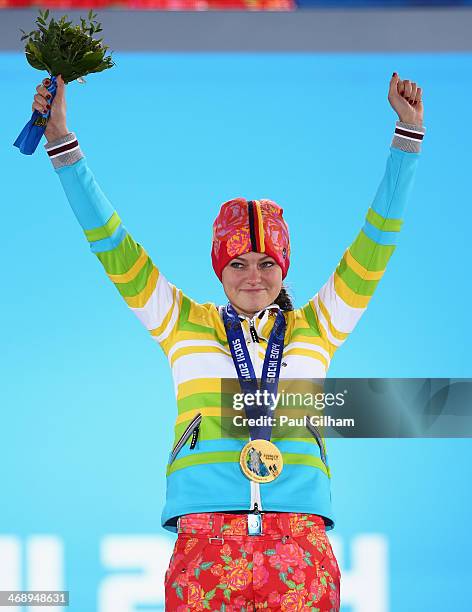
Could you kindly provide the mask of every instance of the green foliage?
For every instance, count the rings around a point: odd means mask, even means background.
[[[25,50],[26,58],[30,65],[39,70],[47,70],[52,77],[61,74],[65,84],[91,73],[100,72],[115,65],[110,55],[106,57],[107,46],[102,44],[103,38],[93,39],[94,35],[102,31],[101,24],[95,20],[97,16],[91,9],[86,19],[80,18],[81,25],[73,25],[71,21],[67,21],[67,14],[57,21],[52,18],[47,22],[50,10],[40,11],[36,20],[37,28],[29,33],[22,31],[21,41],[27,39]]]

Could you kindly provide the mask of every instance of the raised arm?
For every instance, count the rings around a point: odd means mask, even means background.
[[[367,212],[364,225],[353,242],[345,252],[333,274],[308,304],[314,315],[311,321],[326,342],[331,357],[350,334],[365,311],[395,249],[397,240],[403,221],[404,210],[411,193],[425,129],[423,125],[422,89],[409,81],[400,81],[395,72],[390,82],[388,100],[399,116],[386,165],[385,173],[372,203]]]
[[[177,321],[183,293],[166,280],[141,245],[135,241],[123,225],[117,212],[101,190],[88,166],[74,133],[69,132],[66,123],[65,85],[58,76],[58,88],[45,134],[48,141],[45,148],[58,175],[72,209],[83,230],[91,250],[96,256],[126,303],[157,342],[162,345],[172,332]],[[47,78],[37,89],[32,108],[43,112],[48,101]]]

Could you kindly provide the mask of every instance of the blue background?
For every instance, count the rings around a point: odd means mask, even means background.
[[[238,196],[273,199],[283,205],[291,233],[292,259],[287,280],[297,306],[306,302],[326,280],[360,227],[383,174],[397,117],[386,98],[392,71],[423,86],[426,136],[399,246],[364,318],[333,361],[330,377],[470,377],[470,170],[472,59],[471,54],[115,54],[116,68],[67,87],[68,129],[75,131],[96,178],[136,240],[143,244],[166,277],[194,299],[222,303],[225,297],[210,262],[211,225],[222,201]],[[65,546],[65,588],[71,589],[72,611],[100,610],[97,587],[106,572],[100,560],[99,543],[107,534],[158,534],[173,544],[174,537],[161,529],[159,520],[165,494],[165,466],[172,442],[175,410],[171,377],[166,358],[126,307],[87,245],[41,144],[34,156],[24,157],[11,145],[30,115],[31,100],[42,75],[27,66],[22,54],[0,53],[0,74],[5,96],[1,134],[3,271],[2,312],[0,477],[4,493],[0,509],[0,534],[24,538],[37,533],[58,535]],[[470,522],[472,446],[470,439],[441,440],[328,440],[333,477],[332,488],[337,524],[330,536],[343,551],[341,569],[346,578],[353,569],[350,548],[357,536],[380,533],[388,544],[388,610],[469,610],[471,598]],[[362,610],[344,604],[343,612]]]

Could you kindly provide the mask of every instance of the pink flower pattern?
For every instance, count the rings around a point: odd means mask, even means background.
[[[247,536],[246,516],[227,514],[219,535],[212,528],[209,514],[197,514],[187,515],[181,519],[181,527],[165,577],[166,609],[179,612],[208,610],[232,612],[253,612],[257,610],[277,610],[283,612],[338,612],[340,605],[340,571],[325,531],[323,520],[319,516],[289,513],[291,534],[287,536],[280,532],[269,532],[259,536]],[[224,539],[208,541],[209,534]],[[276,516],[269,512],[264,516]]]

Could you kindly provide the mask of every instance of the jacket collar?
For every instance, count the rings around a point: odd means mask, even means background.
[[[278,304],[273,303],[268,306],[255,313],[252,318],[241,314],[237,317],[241,320],[243,330],[246,336],[249,334],[249,328],[252,321],[258,335],[262,339],[268,340],[271,332],[277,311],[282,309]],[[220,316],[222,317],[224,306],[219,307]],[[267,322],[271,321],[270,326]]]
[[[268,315],[271,311],[278,310],[280,310],[280,306],[278,304],[274,303],[272,304],[257,312],[252,316],[254,317],[248,317],[245,315],[240,314],[238,316],[240,320],[246,320],[250,321],[254,319],[254,323],[257,319],[262,319],[266,314],[266,310]]]

